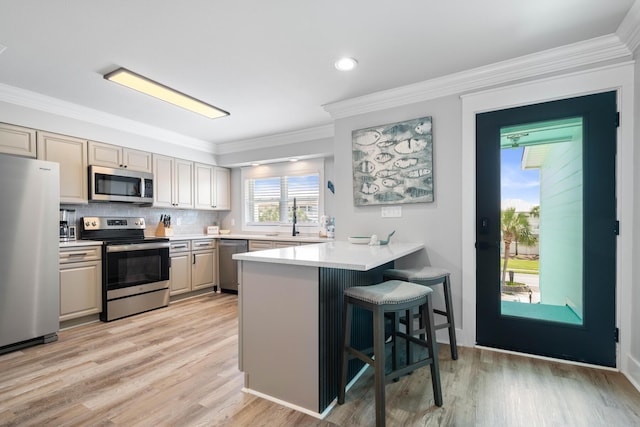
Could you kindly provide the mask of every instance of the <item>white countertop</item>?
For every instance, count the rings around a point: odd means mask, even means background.
[[[59,248],[79,247],[88,246],[100,246],[104,243],[102,241],[90,240],[74,240],[70,241],[60,241],[59,244]]]
[[[344,241],[335,241],[331,242],[276,249],[272,249],[255,252],[233,254],[233,260],[261,262],[282,264],[345,269],[351,270],[366,271],[417,251],[425,246],[421,243],[393,243],[383,246],[374,246],[354,244]]]

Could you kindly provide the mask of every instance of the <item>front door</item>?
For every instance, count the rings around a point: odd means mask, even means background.
[[[615,294],[616,274],[615,268],[617,224],[615,190],[616,116],[616,92],[604,93],[479,114],[476,118],[477,223],[476,231],[477,291],[477,344],[486,346],[607,366],[616,366]]]

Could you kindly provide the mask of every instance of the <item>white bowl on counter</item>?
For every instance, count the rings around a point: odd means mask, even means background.
[[[219,230],[219,234],[225,235],[230,234],[231,230]]]
[[[372,238],[368,236],[351,236],[353,237],[348,237],[348,241],[353,244],[368,244]]]

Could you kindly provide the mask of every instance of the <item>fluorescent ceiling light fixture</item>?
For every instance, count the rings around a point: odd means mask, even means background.
[[[217,118],[230,115],[230,113],[170,88],[124,68],[120,68],[105,75],[104,78],[143,93],[170,103],[183,108],[210,118]]]
[[[289,162],[296,162],[299,160],[296,158],[289,158]]]
[[[342,58],[335,62],[335,65],[334,63],[336,69],[342,71],[348,71],[352,70],[357,67],[358,63],[354,58],[346,57],[347,58]]]

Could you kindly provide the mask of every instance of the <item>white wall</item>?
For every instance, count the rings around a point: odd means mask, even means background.
[[[429,264],[449,269],[452,274],[452,287],[455,318],[459,323],[462,314],[461,291],[461,229],[461,173],[460,169],[461,147],[461,103],[458,97],[451,96],[429,101],[337,120],[334,125],[335,131],[334,154],[336,238],[344,241],[348,236],[376,234],[383,237],[395,229],[394,240],[424,242],[426,249],[397,263],[398,266]],[[434,203],[402,204],[402,218],[381,218],[381,206],[354,207],[352,183],[352,148],[351,131],[359,129],[417,118],[432,115],[433,123]],[[442,304],[442,296],[437,294],[435,304]]]

